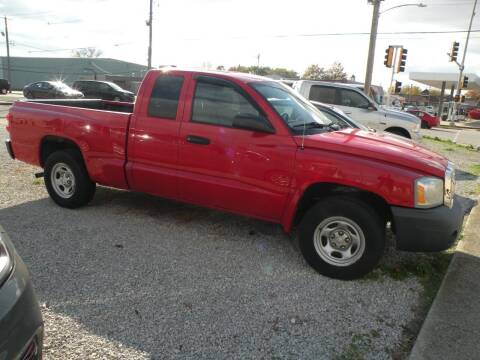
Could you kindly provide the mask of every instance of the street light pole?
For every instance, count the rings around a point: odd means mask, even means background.
[[[457,85],[456,96],[457,94],[460,98],[462,87],[462,83],[463,73],[465,66],[465,62],[468,46],[473,20],[475,16],[475,12],[477,3],[477,0],[475,0],[471,16],[468,30],[465,44],[465,48],[464,50],[461,64],[459,66],[460,71],[458,80]],[[457,102],[454,101],[451,114],[450,121],[451,124],[454,125],[454,119],[456,115],[456,112]]]
[[[10,58],[9,42],[8,27],[8,23],[6,15],[4,18],[5,26],[5,34],[6,42],[7,60],[7,78],[9,83],[11,84],[11,77]]]
[[[380,2],[384,0],[368,0],[368,2],[374,5],[373,12],[371,28],[369,48],[364,88],[367,94],[371,95],[371,86],[374,61],[376,41],[378,26],[379,19],[380,15],[386,12],[397,8],[411,6],[424,7],[428,6],[422,3],[413,3],[398,5],[387,9],[380,13]]]
[[[153,0],[150,0],[148,27],[149,25],[149,38],[148,57],[148,69],[151,69],[152,67],[152,22],[152,16]]]
[[[366,72],[365,80],[364,89],[367,94],[371,93],[372,74],[373,72],[374,60],[376,41],[377,34],[378,28],[378,23],[380,12],[380,2],[383,0],[369,0],[373,5],[373,11],[371,27],[369,47]]]

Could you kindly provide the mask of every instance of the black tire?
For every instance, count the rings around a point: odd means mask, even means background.
[[[426,121],[422,121],[421,124],[421,128],[425,129],[429,129],[431,128],[427,122]]]
[[[396,135],[407,138],[410,138],[410,136],[407,131],[400,129],[392,128],[394,129],[389,129],[385,130],[385,131],[390,133]]]
[[[25,94],[24,93],[25,97],[29,99],[33,98],[33,96],[31,92],[29,91],[28,90]]]
[[[348,280],[360,278],[371,271],[378,263],[383,253],[385,245],[385,224],[383,220],[371,206],[357,199],[346,197],[329,197],[317,203],[309,209],[302,220],[299,230],[299,244],[301,252],[308,263],[320,274],[333,278]],[[314,239],[317,227],[324,222],[328,222],[321,229],[327,229],[330,219],[346,219],[356,224],[357,228],[361,230],[364,240],[364,250],[356,253],[358,257],[353,263],[340,265],[327,262],[335,261],[335,257],[320,255],[316,248]],[[317,236],[322,244],[331,243],[330,238],[333,231],[327,237]],[[354,249],[353,241],[346,234],[345,238],[349,239],[351,249]],[[346,228],[341,226],[334,231],[340,232]],[[317,234],[324,234],[320,229]],[[338,247],[338,243],[333,243]],[[336,255],[340,254],[340,249]],[[332,220],[334,224],[336,220]]]
[[[96,184],[90,179],[82,158],[79,152],[73,149],[68,149],[52,153],[46,160],[44,168],[44,179],[47,190],[52,200],[60,206],[72,209],[86,205],[91,201],[95,193],[96,188]],[[60,164],[64,164],[66,169],[70,170],[69,174],[73,175],[74,184],[71,188],[71,194],[62,196],[60,194],[62,193],[54,183],[55,176],[52,172],[56,166],[60,166]]]

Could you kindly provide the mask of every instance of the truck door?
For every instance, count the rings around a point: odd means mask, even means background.
[[[369,99],[365,96],[354,90],[344,89],[338,88],[338,107],[355,120],[370,128],[378,129],[381,127],[380,120],[381,118],[376,108],[371,106],[372,105]]]
[[[239,114],[252,116],[268,122],[263,112],[242,87],[232,82],[210,76],[197,76],[190,89],[180,133],[179,160],[180,169],[179,178],[179,194],[181,199],[190,202],[274,221],[278,221],[281,217],[289,190],[293,169],[296,146],[291,136],[282,136],[272,133],[242,129],[232,127],[233,119]]]
[[[128,151],[127,176],[130,187],[133,190],[170,198],[177,198],[177,182],[176,167],[178,163],[178,154],[179,132],[183,109],[184,83],[186,83],[185,75],[169,72],[150,79],[143,85],[147,90],[140,98],[140,103],[136,105],[136,109],[132,119],[129,132]]]

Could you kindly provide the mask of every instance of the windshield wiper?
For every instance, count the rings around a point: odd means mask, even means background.
[[[311,122],[309,123],[299,123],[295,125],[292,125],[292,128],[304,128],[302,127],[309,128],[324,128],[328,126],[328,125],[317,123],[319,122]]]

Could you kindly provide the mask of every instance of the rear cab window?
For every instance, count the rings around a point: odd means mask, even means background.
[[[327,86],[319,85],[312,85],[310,90],[309,97],[310,100],[330,104],[335,104],[336,90],[336,88]]]
[[[150,97],[147,111],[149,116],[158,118],[175,120],[176,118],[179,100],[181,91],[184,81],[184,77],[179,75],[161,75],[156,80]]]

